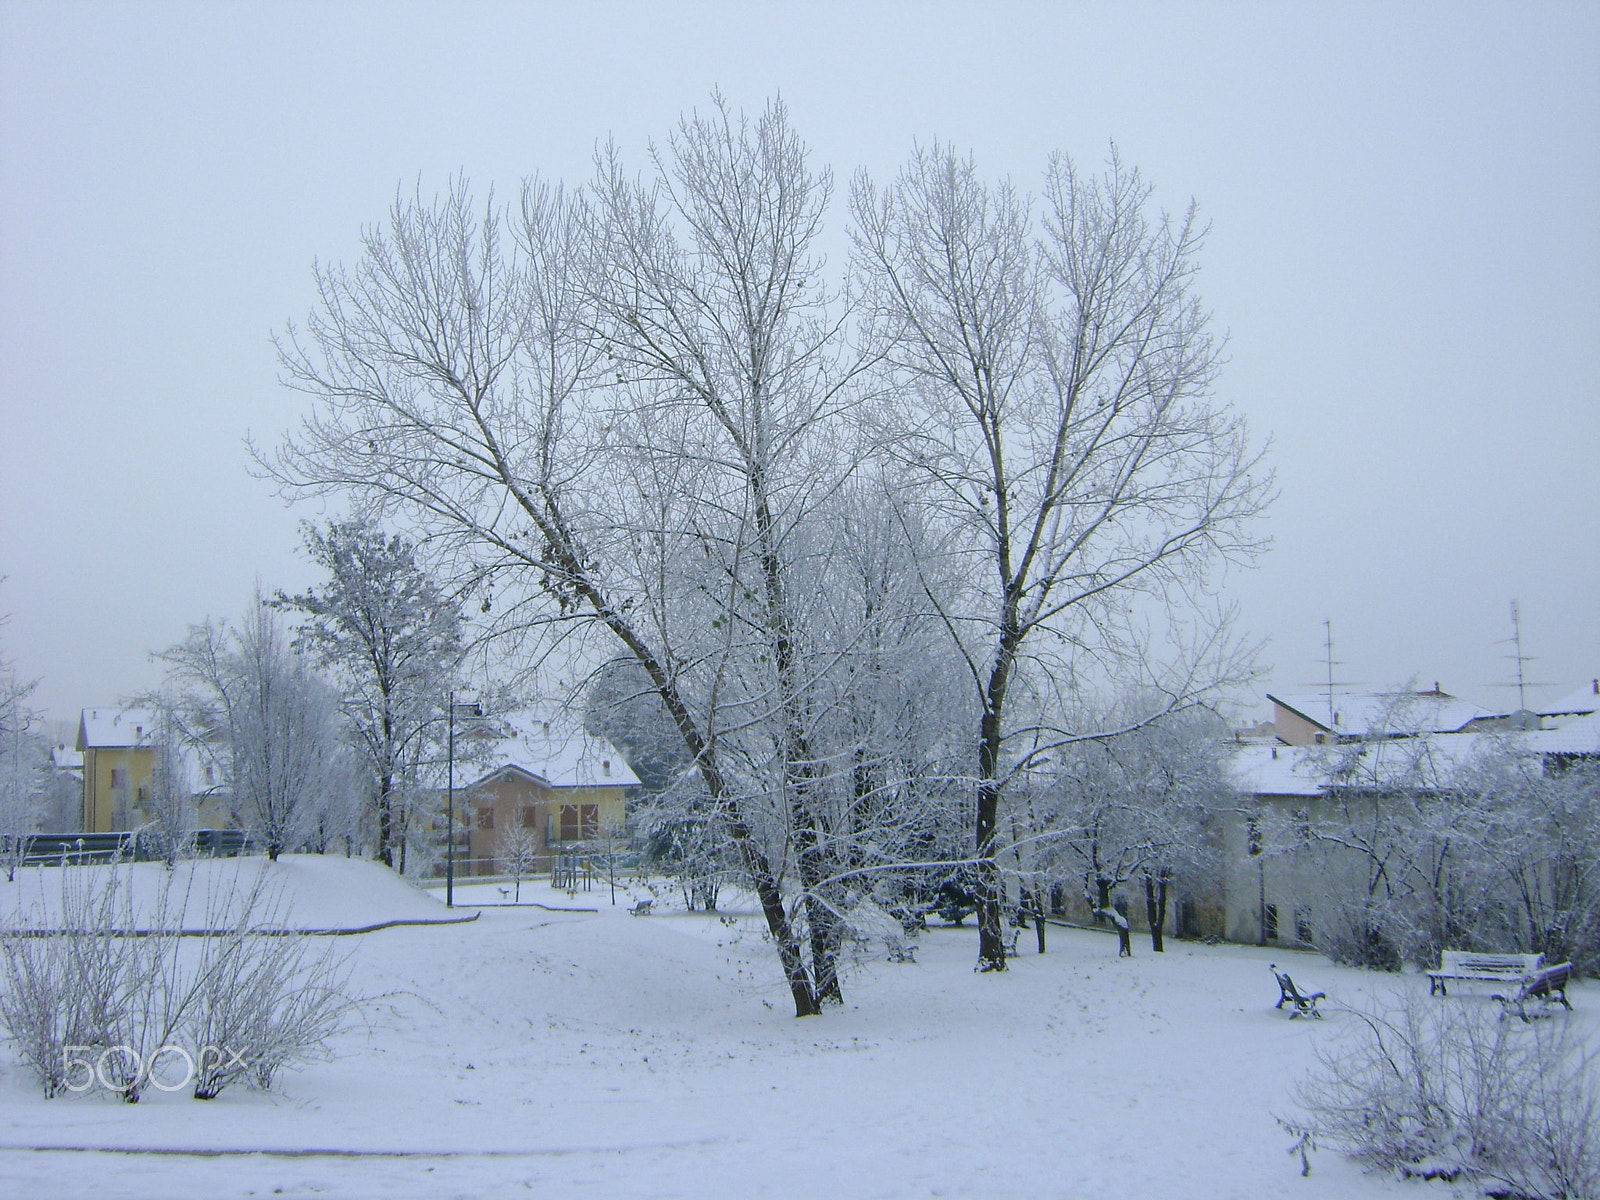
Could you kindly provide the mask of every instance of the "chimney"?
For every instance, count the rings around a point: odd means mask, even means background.
[[[1597,678],[1592,681],[1592,686],[1593,694],[1600,695],[1600,678]]]

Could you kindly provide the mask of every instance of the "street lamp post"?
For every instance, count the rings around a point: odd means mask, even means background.
[[[454,745],[454,714],[455,710],[454,691],[448,693],[447,713],[447,908],[453,908],[454,866],[454,792],[453,769]]]
[[[448,693],[447,708],[447,907],[453,908],[454,872],[454,780],[453,776],[455,719],[457,708],[453,690]],[[464,703],[459,706],[465,716],[472,718],[482,718],[482,711],[479,703]]]

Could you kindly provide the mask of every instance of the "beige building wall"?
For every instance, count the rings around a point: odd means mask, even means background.
[[[142,822],[136,807],[148,797],[154,762],[154,749],[149,747],[85,748],[83,774],[83,828],[85,832],[100,833],[127,830]]]

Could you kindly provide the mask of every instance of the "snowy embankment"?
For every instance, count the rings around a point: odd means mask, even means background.
[[[104,876],[114,870],[122,882],[132,911],[125,913],[134,928],[145,928],[163,919],[158,915],[163,896],[169,908],[164,919],[191,931],[223,927],[237,910],[239,898],[259,887],[253,922],[286,929],[316,930],[359,929],[387,922],[445,920],[454,915],[439,901],[400,878],[393,871],[372,862],[321,855],[284,855],[275,863],[263,857],[201,859],[179,862],[170,872],[161,862],[66,870],[56,867],[31,867],[18,871],[14,882],[0,878],[0,927],[56,928],[61,924],[62,891],[78,869]]]
[[[392,996],[369,1030],[345,1037],[339,1058],[286,1076],[277,1095],[234,1089],[209,1104],[161,1094],[133,1107],[90,1095],[43,1102],[23,1069],[8,1065],[0,1083],[0,1193],[20,1195],[173,1196],[305,1195],[415,1197],[541,1194],[571,1197],[1080,1197],[1449,1197],[1449,1190],[1370,1177],[1324,1151],[1305,1180],[1273,1115],[1292,1111],[1289,1092],[1320,1046],[1352,1023],[1338,1008],[1426,983],[1335,968],[1312,954],[1172,943],[1168,953],[1118,960],[1113,937],[1053,929],[1048,955],[1024,951],[1002,977],[974,975],[975,930],[937,927],[922,935],[916,964],[859,963],[846,979],[847,1007],[798,1022],[755,915],[663,913],[631,918],[626,907],[647,893],[559,892],[524,882],[523,901],[598,908],[594,914],[487,906],[471,925],[396,928],[348,939],[364,990]],[[364,865],[328,860],[330,874],[350,873],[304,909],[317,923],[367,921],[380,899],[444,908]],[[1287,963],[1299,982],[1329,992],[1326,1021],[1289,1020],[1280,1010],[1267,962]],[[495,886],[458,888],[457,902],[499,902]],[[1592,1022],[1589,988],[1575,993],[1578,1021]],[[319,865],[295,877],[317,887]]]

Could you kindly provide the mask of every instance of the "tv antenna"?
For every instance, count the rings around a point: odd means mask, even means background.
[[[1328,726],[1331,730],[1337,726],[1339,713],[1336,707],[1336,688],[1354,686],[1353,681],[1341,681],[1335,679],[1335,668],[1347,665],[1343,660],[1334,659],[1334,645],[1331,632],[1331,619],[1324,619],[1325,634],[1324,654],[1325,678],[1317,684],[1324,692],[1327,708]]]
[[[1337,727],[1340,714],[1336,706],[1337,689],[1359,686],[1358,681],[1338,680],[1335,676],[1336,668],[1347,665],[1344,661],[1333,658],[1334,646],[1331,631],[1331,619],[1324,619],[1324,678],[1313,683],[1299,683],[1298,687],[1315,687],[1326,700],[1328,728],[1332,730]]]
[[[1515,663],[1516,679],[1515,684],[1501,684],[1496,686],[1508,687],[1515,686],[1518,692],[1518,711],[1526,710],[1525,692],[1527,687],[1545,687],[1549,684],[1526,681],[1525,665],[1539,660],[1536,657],[1525,655],[1523,647],[1519,600],[1513,598],[1510,602],[1510,613],[1513,630],[1511,638],[1501,640],[1498,644],[1513,646],[1513,653],[1501,656]]]

